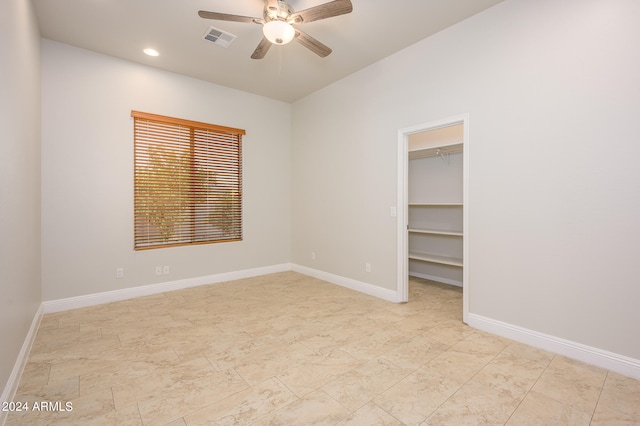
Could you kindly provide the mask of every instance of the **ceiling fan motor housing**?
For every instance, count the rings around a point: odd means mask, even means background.
[[[290,5],[283,1],[278,1],[278,8],[270,7],[265,7],[264,14],[264,19],[268,22],[274,20],[279,20],[283,21],[288,22],[289,18],[295,11]]]

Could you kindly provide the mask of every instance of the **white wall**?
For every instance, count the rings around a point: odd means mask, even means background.
[[[0,390],[5,388],[36,313],[40,304],[40,152],[40,38],[35,17],[30,2],[19,0],[2,0],[0,6],[0,152],[0,321],[2,325],[0,351]]]
[[[640,55],[640,3],[635,0],[539,0],[508,0],[293,104],[293,262],[394,290],[396,283],[396,224],[388,209],[396,203],[396,150],[398,129],[469,112],[470,208],[470,312],[483,316],[640,360],[640,341],[638,337],[640,286],[635,266],[640,238],[640,142]],[[364,272],[364,260],[372,262],[372,273]],[[309,251],[316,251],[316,260],[310,260]]]
[[[43,39],[42,150],[42,208],[43,300],[47,301],[132,287],[286,263],[290,261],[290,105],[280,102],[116,59]],[[244,129],[247,133],[243,140],[244,240],[240,242],[138,251],[133,251],[133,123],[130,117],[131,109]],[[155,266],[170,265],[170,275],[155,276]],[[116,279],[116,267],[124,267],[124,279]]]
[[[410,159],[408,163],[408,181],[407,194],[409,203],[463,203],[463,156],[462,151],[441,156]],[[462,221],[456,228],[462,230]]]

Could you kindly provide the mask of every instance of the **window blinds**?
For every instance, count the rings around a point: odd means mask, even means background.
[[[134,122],[134,244],[135,250],[165,247],[242,240],[242,166],[241,143],[244,130],[132,111]]]

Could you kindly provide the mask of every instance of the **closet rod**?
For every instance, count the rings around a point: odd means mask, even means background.
[[[423,158],[440,157],[444,155],[461,153],[463,152],[463,148],[448,149],[444,148],[433,148],[435,149],[410,151],[409,155],[411,159]]]

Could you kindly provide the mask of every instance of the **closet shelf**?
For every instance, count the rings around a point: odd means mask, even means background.
[[[441,264],[462,267],[463,265],[463,259],[456,258],[437,255],[426,253],[413,252],[409,252],[409,259]]]
[[[462,237],[464,232],[458,231],[437,230],[435,229],[426,229],[408,228],[408,232],[411,233],[423,234],[440,235],[451,236]]]
[[[409,203],[408,206],[411,207],[463,207],[463,203]]]

